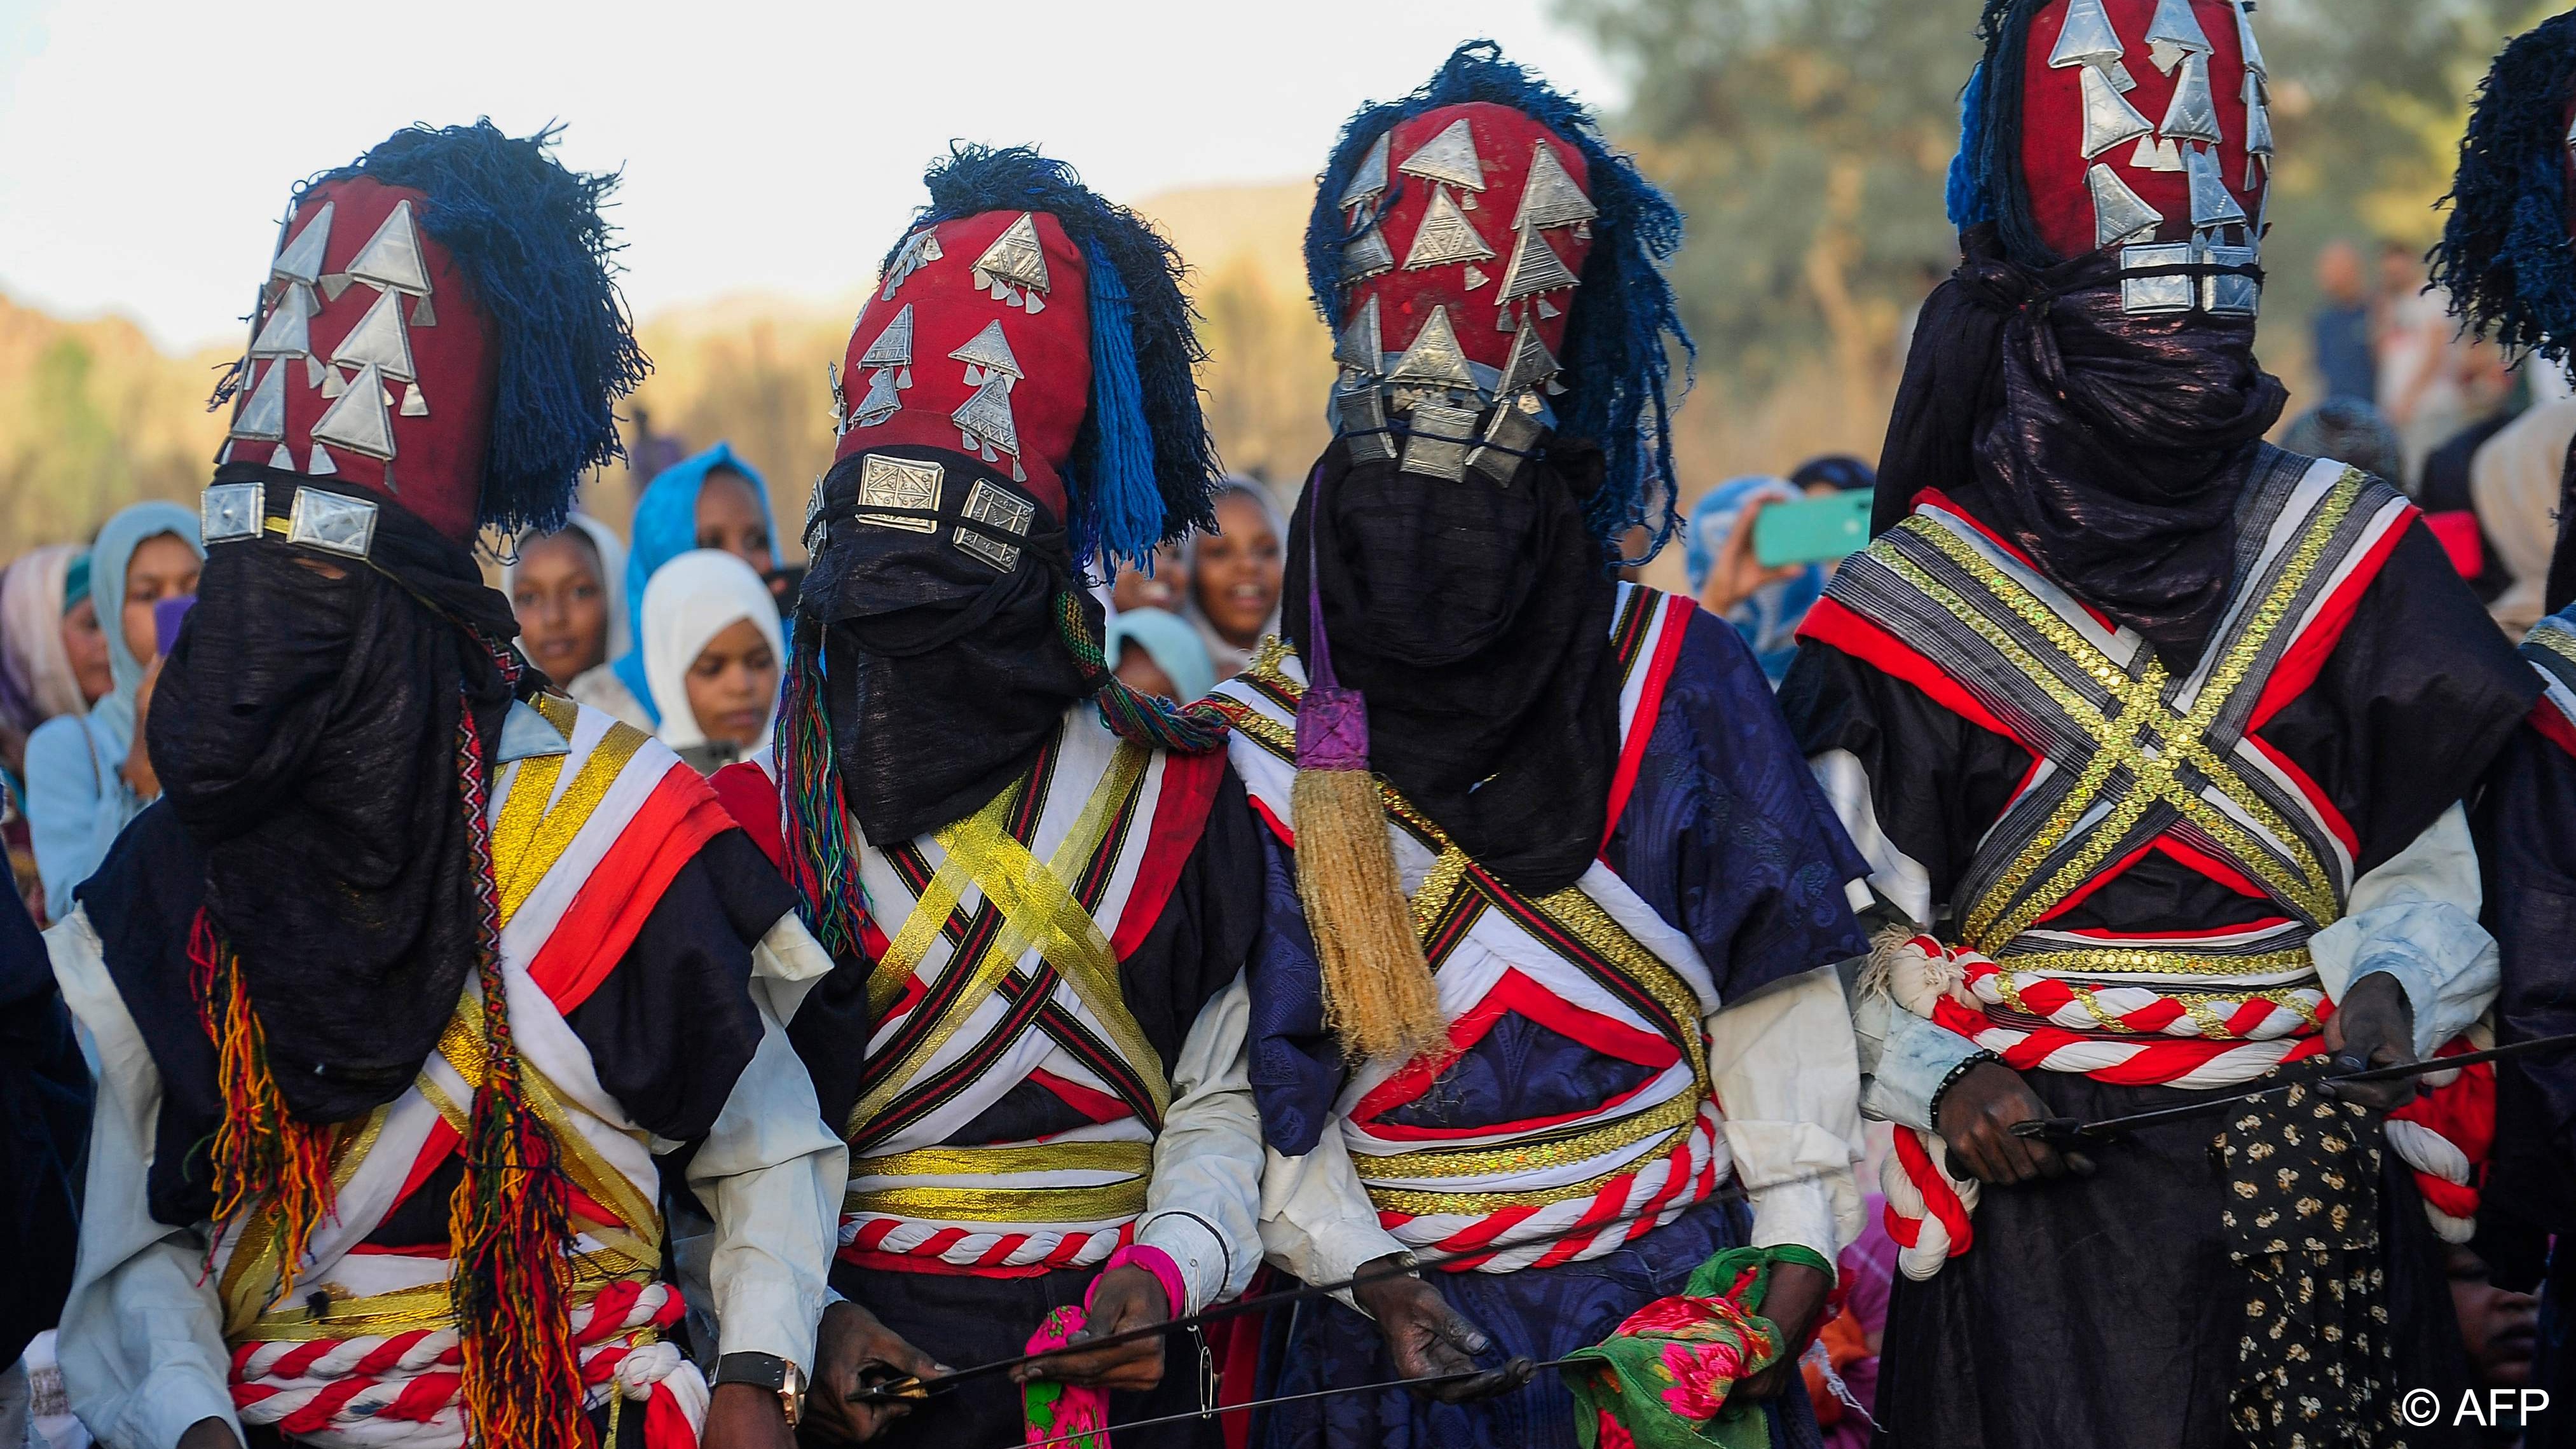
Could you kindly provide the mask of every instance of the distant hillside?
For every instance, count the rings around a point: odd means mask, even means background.
[[[138,327],[119,318],[68,323],[0,296],[0,563],[26,546],[86,538],[106,516],[130,502],[150,497],[191,501],[202,486],[224,429],[223,421],[205,411],[205,400],[226,358],[218,352],[176,359],[157,352]]]

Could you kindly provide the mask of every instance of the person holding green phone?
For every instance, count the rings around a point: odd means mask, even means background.
[[[1766,567],[1755,550],[1755,524],[1766,506],[1795,504],[1805,496],[1785,478],[1758,475],[1731,479],[1710,490],[1695,504],[1684,533],[1685,563],[1693,595],[1706,609],[1735,625],[1776,689],[1795,655],[1797,629],[1824,589],[1825,568],[1811,561]]]

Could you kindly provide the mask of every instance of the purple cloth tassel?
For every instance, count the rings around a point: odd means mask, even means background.
[[[1322,498],[1322,470],[1319,464],[1307,489],[1309,513],[1309,685],[1300,700],[1296,716],[1297,766],[1299,770],[1368,772],[1370,768],[1369,735],[1365,697],[1360,691],[1339,686],[1331,664],[1318,583],[1317,555],[1326,544],[1324,533],[1326,521]]]

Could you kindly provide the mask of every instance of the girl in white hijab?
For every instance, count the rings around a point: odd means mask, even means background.
[[[768,746],[784,658],[784,645],[775,598],[755,570],[731,553],[706,548],[679,555],[653,574],[643,596],[641,649],[647,677],[661,720],[658,736],[705,772]]]

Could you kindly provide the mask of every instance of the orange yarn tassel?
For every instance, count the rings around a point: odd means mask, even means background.
[[[189,951],[200,1018],[217,1055],[216,1082],[224,1109],[210,1148],[217,1232],[250,1209],[273,1218],[279,1252],[282,1296],[293,1292],[317,1225],[335,1215],[331,1157],[336,1128],[306,1123],[289,1115],[269,1067],[261,1024],[249,1001],[237,958],[201,907],[192,926]]]

